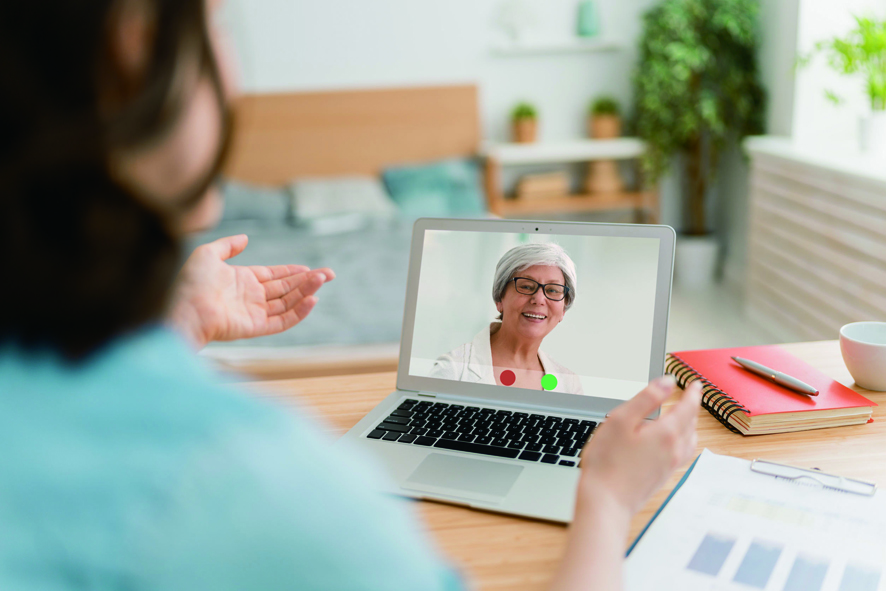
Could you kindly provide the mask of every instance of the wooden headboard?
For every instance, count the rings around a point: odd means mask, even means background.
[[[225,172],[228,177],[261,184],[281,184],[300,177],[352,174],[378,174],[385,166],[475,155],[479,149],[480,133],[476,86],[471,85],[456,86],[247,95],[238,100],[236,129],[230,157]]]

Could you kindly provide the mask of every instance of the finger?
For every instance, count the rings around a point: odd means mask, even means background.
[[[279,297],[274,299],[268,298],[268,316],[282,314],[295,307],[304,299],[315,294],[324,283],[325,279],[323,274],[313,273],[300,275],[290,279],[299,281],[298,285],[293,287],[283,286],[285,287],[276,286],[272,289],[276,291],[282,290],[285,292]]]
[[[687,442],[683,457],[683,463],[689,460],[695,455],[698,445],[698,438],[697,433],[694,428]]]
[[[248,243],[248,236],[243,234],[218,239],[204,246],[211,251],[222,260],[226,260],[234,257],[241,253],[246,247]]]
[[[698,419],[697,418],[701,395],[701,384],[698,382],[693,382],[683,393],[680,399],[661,420],[666,420],[681,424],[688,424]]]
[[[689,386],[684,392],[681,398],[658,422],[663,429],[671,431],[679,436],[685,441],[690,439],[696,430],[701,385],[698,382]]]
[[[301,273],[293,276],[278,280],[268,281],[262,284],[265,290],[266,300],[271,301],[282,297],[299,288],[312,279],[312,278],[305,273]]]
[[[299,301],[294,307],[281,314],[268,318],[269,334],[273,334],[281,332],[294,326],[300,322],[308,315],[315,305],[318,300],[315,296],[309,296]]]
[[[268,297],[267,306],[267,316],[273,316],[282,314],[295,307],[303,300],[307,297],[314,295],[323,284],[321,278],[313,278],[301,285],[297,288],[285,293],[280,297],[272,299]]]
[[[675,384],[673,376],[665,375],[653,381],[638,394],[615,409],[612,414],[616,414],[626,417],[630,417],[639,421],[653,413],[672,394]]]
[[[277,280],[309,271],[309,267],[302,265],[278,265],[274,266],[251,266],[247,268],[256,276],[256,278],[262,283],[269,281]]]
[[[282,302],[283,308],[279,309],[279,304],[274,304],[274,310],[280,313],[293,309],[302,300],[315,294],[324,283],[325,279],[324,274],[312,274],[306,274],[305,280],[300,283],[297,287],[286,293],[279,298],[269,301],[269,316],[271,313],[270,308],[271,302]]]
[[[313,271],[324,274],[327,282],[332,280],[336,278],[336,275],[332,269],[328,268],[318,268]]]

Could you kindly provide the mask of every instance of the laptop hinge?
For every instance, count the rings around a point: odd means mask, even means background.
[[[420,391],[416,393],[417,396],[422,397],[432,398],[436,398],[436,394],[435,393],[427,392],[422,392]]]

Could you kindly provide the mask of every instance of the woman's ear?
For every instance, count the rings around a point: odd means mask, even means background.
[[[501,303],[502,302],[496,302],[496,308],[499,313],[502,313],[503,311],[503,307]]]

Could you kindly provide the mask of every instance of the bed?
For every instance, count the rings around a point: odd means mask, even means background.
[[[237,131],[226,171],[226,200],[235,195],[240,206],[258,211],[257,215],[229,215],[218,228],[192,239],[191,247],[230,234],[245,233],[250,237],[249,248],[234,261],[239,265],[293,263],[332,267],[338,278],[323,288],[317,305],[309,318],[285,333],[243,341],[210,344],[202,354],[224,369],[264,379],[395,370],[402,318],[409,242],[414,214],[364,215],[325,218],[324,224],[304,224],[279,205],[292,197],[287,185],[321,179],[376,177],[387,167],[476,157],[480,139],[476,86],[468,85],[453,86],[254,95],[242,96],[237,111]]]

